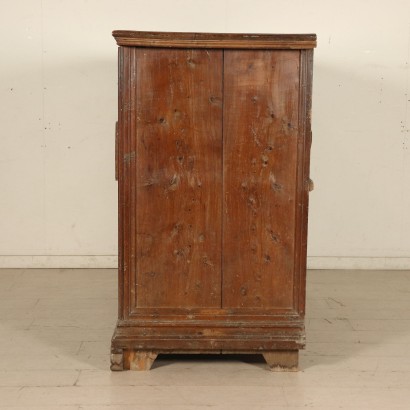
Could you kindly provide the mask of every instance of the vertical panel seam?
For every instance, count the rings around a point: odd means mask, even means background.
[[[221,252],[221,285],[220,296],[221,294],[220,307],[222,310],[223,306],[223,300],[224,280],[223,282],[224,274],[224,237],[225,203],[224,196],[225,192],[224,183],[225,178],[224,171],[224,133],[225,99],[224,84],[225,68],[224,57],[225,51],[223,48],[222,53],[222,74],[221,78],[222,84],[222,110],[221,133]]]
[[[131,291],[132,277],[133,271],[131,261],[132,233],[130,223],[132,208],[131,182],[130,167],[128,163],[125,167],[128,177],[128,185],[127,189],[128,193],[128,228],[127,232],[128,246],[128,253],[127,257],[128,265],[128,308],[127,317],[129,317],[132,311],[131,306]],[[130,108],[131,100],[131,83],[132,73],[131,75],[133,60],[132,48],[130,47],[128,55],[128,85],[127,91],[128,97],[126,111],[126,115],[128,120],[127,137],[127,149],[124,154],[129,154],[131,146],[130,142],[131,134],[131,112]]]
[[[296,188],[295,192],[296,196],[295,207],[295,224],[294,241],[293,282],[293,308],[297,311],[299,311],[299,294],[298,292],[300,280],[300,268],[299,264],[300,256],[300,237],[298,234],[298,230],[300,230],[300,217],[301,211],[299,206],[300,194],[300,176],[301,172],[303,177],[303,161],[300,155],[300,140],[304,138],[304,131],[303,116],[304,107],[303,105],[304,93],[302,88],[304,83],[304,55],[302,49],[299,52],[299,77],[298,100],[298,137],[297,146],[296,165],[297,169],[296,178]]]
[[[131,156],[131,167],[132,173],[131,177],[132,185],[132,202],[134,206],[133,215],[134,220],[132,236],[133,236],[132,246],[133,261],[134,289],[132,301],[132,307],[135,309],[138,303],[136,290],[137,284],[137,240],[138,236],[137,235],[137,206],[138,208],[137,199],[137,168],[136,164],[137,160],[137,148],[138,128],[137,119],[138,115],[137,110],[137,88],[138,80],[137,76],[138,70],[137,66],[138,62],[139,49],[135,46],[133,49],[133,61],[131,74],[132,76],[132,84],[131,91],[133,100],[132,105],[132,128],[133,132],[131,138],[131,153],[135,151],[134,160]]]
[[[304,227],[305,203],[305,184],[306,172],[305,168],[306,148],[306,135],[309,131],[307,128],[307,120],[308,110],[307,103],[308,61],[307,50],[300,50],[299,101],[298,119],[299,137],[297,155],[297,170],[296,211],[296,229],[295,236],[294,285],[293,287],[294,297],[294,307],[298,314],[301,310],[301,301],[305,300],[301,296],[301,292],[304,292],[302,279],[303,275],[302,269],[303,263],[302,256],[304,257],[303,247],[305,231]]]
[[[119,296],[118,305],[118,319],[124,319],[124,274],[123,265],[124,267],[123,258],[123,215],[124,211],[123,206],[123,186],[122,188],[123,178],[122,162],[120,159],[123,151],[123,145],[122,141],[123,137],[123,123],[124,123],[121,110],[123,98],[123,48],[119,46],[118,51],[118,126],[119,130],[118,141],[118,186],[117,185],[118,193],[118,298]]]

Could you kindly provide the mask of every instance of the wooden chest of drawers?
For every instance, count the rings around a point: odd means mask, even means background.
[[[311,96],[313,49],[316,44],[316,35],[272,35],[169,33],[114,31],[114,36],[119,46],[119,87],[116,162],[119,187],[119,319],[112,339],[111,370],[149,369],[157,354],[166,352],[203,353],[215,352],[262,353],[271,368],[297,368],[298,352],[304,345],[305,288],[310,145],[311,141]]]

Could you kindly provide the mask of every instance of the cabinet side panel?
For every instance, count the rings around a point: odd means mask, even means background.
[[[222,51],[207,50],[155,49],[137,49],[137,85],[136,90],[137,110],[137,129],[136,224],[136,276],[135,281],[136,307],[162,308],[169,307],[191,308],[198,307],[221,307],[221,253],[222,131]]]
[[[135,151],[135,138],[133,138],[135,130],[135,99],[133,91],[135,88],[135,72],[132,68],[135,64],[135,48],[127,47],[120,47],[119,52],[119,89],[118,136],[118,191],[119,230],[119,318],[125,318],[129,315],[130,299],[130,278],[132,277],[133,261],[135,252],[134,249],[132,229],[132,209],[135,202],[132,187],[135,182],[133,177],[135,168],[135,157],[132,162],[125,159],[130,157],[130,153]]]
[[[123,173],[118,163],[116,163],[116,169],[118,169],[118,238],[118,318],[123,320],[124,316],[123,307],[124,292],[123,249],[123,195],[124,195],[122,183],[123,179]],[[118,50],[118,122],[116,126],[116,162],[122,152],[122,140],[123,136],[122,129],[123,122],[121,116],[121,109],[123,102],[123,56],[123,47],[119,47]],[[118,129],[119,133],[117,135]]]
[[[298,162],[300,166],[298,168],[298,204],[300,204],[297,210],[296,217],[297,228],[296,233],[296,275],[298,275],[298,279],[295,283],[295,308],[302,317],[305,313],[306,285],[307,234],[308,228],[309,185],[310,163],[310,153],[312,140],[311,123],[312,89],[313,61],[313,50],[301,50],[300,67],[300,89],[299,112],[299,133]]]
[[[271,51],[225,51],[224,58],[224,161],[223,260],[223,307],[293,308],[294,300],[295,212],[296,208],[298,125],[299,71],[300,52],[279,50]]]

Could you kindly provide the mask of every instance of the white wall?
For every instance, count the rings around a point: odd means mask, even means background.
[[[112,29],[231,32],[302,33],[316,32],[318,36],[314,74],[312,177],[316,184],[311,197],[309,244],[309,266],[314,267],[410,268],[410,68],[410,1],[371,1],[205,0],[140,1],[76,0],[0,0],[0,266],[115,266],[117,249],[117,207],[114,177],[114,124],[116,117],[116,46],[111,34]]]

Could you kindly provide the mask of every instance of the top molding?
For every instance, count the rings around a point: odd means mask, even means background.
[[[157,47],[194,48],[229,49],[311,49],[316,47],[316,34],[242,34],[232,33],[228,34],[214,33],[197,33],[175,32],[159,32],[129,31],[117,30],[112,33],[116,40],[118,46]]]

